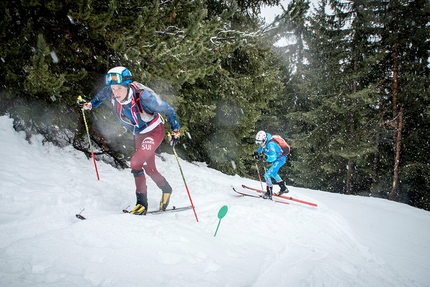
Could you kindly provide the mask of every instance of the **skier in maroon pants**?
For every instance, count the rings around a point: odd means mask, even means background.
[[[161,113],[165,114],[172,130],[171,144],[174,145],[178,142],[180,134],[179,130],[180,126],[177,120],[175,110],[168,104],[160,99],[158,95],[151,89],[137,82],[133,82],[131,73],[126,67],[115,67],[108,71],[106,75],[106,86],[100,91],[96,95],[90,102],[79,101],[78,106],[86,110],[90,110],[99,106],[106,100],[110,101],[119,120],[134,136],[136,150],[131,159],[131,169],[135,179],[137,203],[130,213],[138,215],[142,215],[146,214],[148,207],[146,178],[145,173],[153,180],[162,191],[162,196],[160,202],[160,209],[165,210],[168,206],[172,189],[168,182],[159,172],[156,167],[155,160],[155,151],[162,142],[165,134],[164,121],[160,114]]]

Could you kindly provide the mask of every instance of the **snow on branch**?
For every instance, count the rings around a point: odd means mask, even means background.
[[[218,32],[216,36],[210,38],[210,40],[212,44],[217,46],[221,43],[228,42],[232,42],[236,40],[254,38],[258,36],[258,32],[248,33],[232,30],[224,30],[226,31],[222,31]]]

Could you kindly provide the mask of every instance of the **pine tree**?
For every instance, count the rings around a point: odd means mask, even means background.
[[[375,145],[372,138],[377,121],[374,110],[376,103],[375,94],[368,67],[368,58],[372,56],[372,44],[367,40],[371,34],[368,18],[370,14],[366,13],[366,7],[352,2],[342,3],[335,1],[331,1],[331,7],[334,12],[330,15],[326,13],[326,2],[322,1],[319,8],[311,21],[311,28],[313,33],[306,38],[306,43],[309,48],[306,52],[308,63],[302,71],[300,78],[311,82],[312,86],[299,85],[310,94],[301,96],[304,100],[295,101],[297,93],[291,93],[291,102],[296,103],[290,115],[292,121],[296,123],[295,131],[299,133],[295,137],[295,142],[299,156],[292,163],[295,169],[300,172],[295,180],[300,184],[305,184],[309,181],[312,187],[348,193],[354,193],[369,186],[369,181],[367,177],[369,170],[368,158],[374,153]]]
[[[384,152],[393,159],[394,164],[392,169],[393,179],[393,185],[389,195],[390,199],[403,201],[428,208],[429,204],[429,197],[430,181],[425,171],[428,171],[427,163],[429,158],[428,148],[429,136],[427,132],[428,128],[428,117],[424,116],[429,103],[429,68],[428,61],[430,52],[428,48],[430,5],[428,1],[383,1],[379,3],[378,10],[380,26],[381,49],[387,51],[383,60],[381,79],[383,94],[381,92],[381,101],[385,110],[384,119],[387,127],[391,132],[391,146],[388,146]]]

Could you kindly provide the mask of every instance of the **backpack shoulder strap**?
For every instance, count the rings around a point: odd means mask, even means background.
[[[275,142],[282,150],[282,148],[279,143],[276,137],[276,135],[272,135],[271,140],[270,138],[269,142]]]
[[[130,84],[130,88],[133,89],[133,100],[137,106],[140,114],[141,113],[144,111],[140,101],[140,94],[142,90],[133,82]]]

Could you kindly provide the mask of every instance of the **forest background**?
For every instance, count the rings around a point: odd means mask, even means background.
[[[250,156],[255,149],[254,137],[258,129],[283,136],[292,146],[292,152],[280,175],[291,185],[340,193],[382,197],[430,210],[430,43],[430,2],[426,0],[379,0],[355,1],[319,0],[314,8],[307,0],[291,0],[271,23],[265,23],[260,15],[262,5],[273,6],[280,4],[278,0],[196,1],[183,0],[147,1],[84,0],[64,1],[11,0],[0,2],[0,112],[14,117],[15,129],[26,131],[29,142],[33,133],[42,134],[47,141],[63,146],[70,144],[89,155],[94,152],[97,159],[106,161],[119,168],[127,168],[127,162],[134,149],[132,137],[118,123],[108,104],[86,113],[93,150],[90,150],[82,114],[75,104],[79,94],[89,101],[104,85],[104,74],[112,67],[121,65],[130,69],[135,80],[149,86],[176,109],[181,126],[182,137],[177,149],[180,156],[190,161],[206,162],[209,166],[225,173],[257,178],[258,169],[263,169],[264,159],[256,161]],[[171,152],[171,148],[165,142],[159,150]]]

